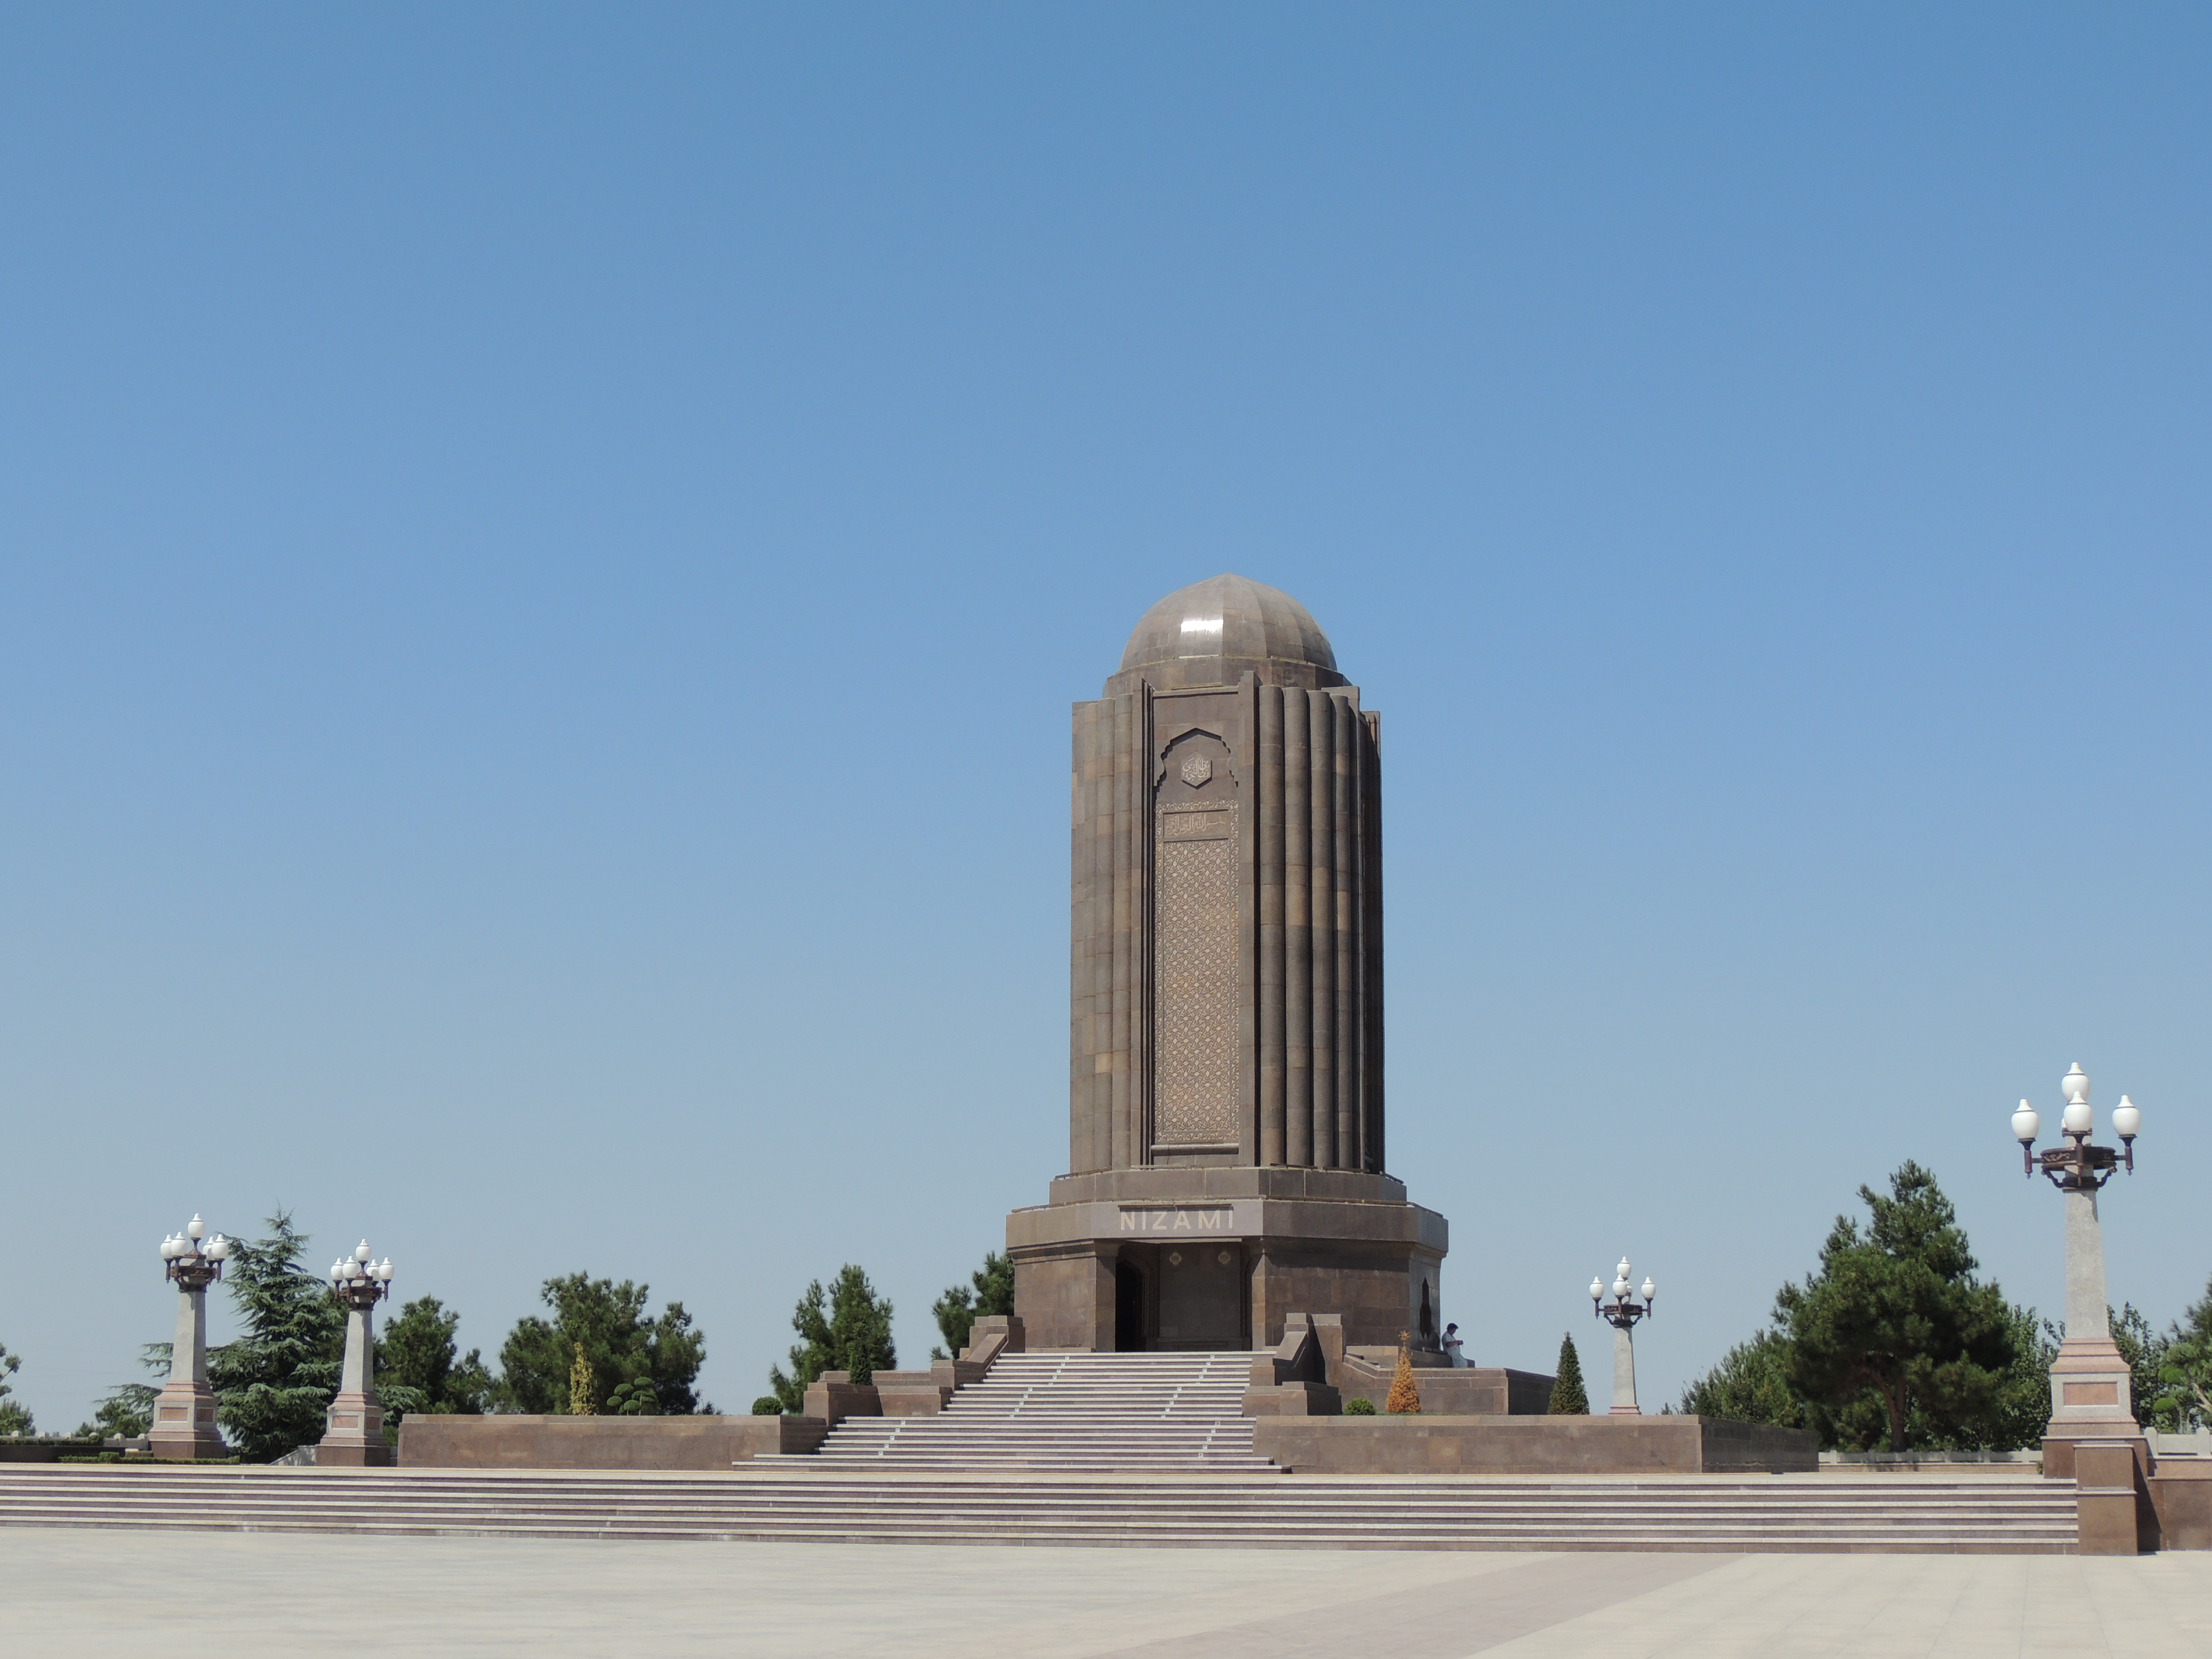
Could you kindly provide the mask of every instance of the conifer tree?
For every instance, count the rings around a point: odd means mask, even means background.
[[[1385,1410],[1389,1414],[1418,1414],[1420,1410],[1420,1401],[1410,1358],[1407,1334],[1402,1332],[1395,1370],[1386,1401]]]
[[[827,1296],[819,1280],[810,1283],[794,1310],[792,1327],[803,1340],[788,1350],[791,1373],[772,1365],[769,1378],[772,1393],[755,1400],[754,1414],[801,1412],[805,1389],[826,1370],[846,1371],[854,1384],[866,1384],[875,1370],[893,1369],[896,1362],[891,1332],[892,1304],[877,1295],[861,1267],[846,1263]]]
[[[6,1398],[13,1390],[8,1379],[20,1370],[21,1362],[19,1357],[9,1352],[3,1344],[0,1344],[0,1435],[29,1435],[34,1431],[33,1414],[19,1402]]]
[[[574,1343],[574,1362],[570,1371],[568,1414],[579,1416],[598,1415],[592,1367],[581,1342]]]
[[[234,1241],[223,1280],[246,1328],[244,1335],[209,1352],[209,1382],[217,1399],[217,1420],[246,1462],[269,1462],[323,1436],[327,1407],[339,1383],[346,1314],[322,1277],[301,1265],[309,1238],[297,1229],[289,1212],[280,1209],[266,1219],[270,1236],[252,1243]]]
[[[374,1382],[385,1410],[387,1431],[396,1431],[397,1423],[408,1414],[480,1414],[485,1408],[492,1381],[477,1349],[460,1357],[456,1344],[459,1315],[447,1310],[437,1297],[425,1296],[406,1303],[376,1335]]]
[[[647,1316],[649,1285],[600,1279],[579,1273],[545,1281],[540,1293],[556,1317],[525,1316],[512,1330],[501,1349],[501,1373],[490,1397],[501,1410],[544,1414],[565,1413],[573,1401],[574,1354],[580,1345],[592,1375],[592,1398],[596,1410],[609,1414],[641,1415],[711,1413],[713,1407],[699,1401],[695,1384],[705,1356],[704,1339],[679,1301],[668,1303],[657,1320]]]
[[[2212,1424],[2212,1284],[2208,1284],[2205,1295],[2185,1312],[2184,1320],[2172,1325],[2160,1358],[2158,1375],[2160,1391],[2153,1409],[2154,1419],[2169,1432]]]
[[[975,1320],[981,1316],[1007,1315],[1013,1313],[1013,1272],[1010,1260],[1001,1253],[988,1252],[982,1267],[971,1274],[971,1287],[957,1285],[950,1287],[933,1304],[932,1311],[947,1347],[932,1352],[933,1359],[957,1357],[969,1343]]]
[[[2014,1316],[1996,1285],[1982,1282],[1952,1206],[1927,1170],[1909,1159],[1893,1174],[1887,1196],[1863,1186],[1859,1194],[1872,1212],[1866,1231],[1840,1215],[1821,1250],[1820,1267],[1802,1286],[1786,1283],[1777,1297],[1776,1322],[1789,1345],[1788,1382],[1793,1392],[1842,1413],[1870,1396],[1886,1425],[1891,1449],[1905,1450],[1909,1440],[1948,1434],[1948,1425],[1985,1421],[1996,1407],[2015,1356]]]
[[[1556,1375],[1547,1408],[1549,1415],[1589,1415],[1589,1407],[1577,1353],[1570,1333],[1564,1335],[1556,1370]]]

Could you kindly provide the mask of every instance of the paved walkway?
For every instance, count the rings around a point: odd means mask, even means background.
[[[246,1659],[306,1654],[738,1655],[793,1659],[1005,1654],[1022,1658],[1452,1659],[1463,1655],[1775,1659],[1775,1656],[2112,1656],[2212,1659],[2212,1553],[2130,1559],[1972,1556],[1762,1556],[1106,1550],[608,1542],[11,1528],[0,1532],[0,1647],[12,1658]]]

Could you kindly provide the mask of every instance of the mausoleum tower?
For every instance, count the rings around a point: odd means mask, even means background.
[[[1018,1304],[1032,1348],[1237,1347],[1277,1340],[1286,1312],[1340,1313],[1353,1344],[1394,1344],[1402,1329],[1434,1337],[1445,1224],[1385,1173],[1380,730],[1313,617],[1287,593],[1227,574],[1171,593],[1144,613],[1100,699],[1074,705],[1073,772],[1070,1164],[1046,1205],[1008,1218]]]
[[[1075,706],[1073,741],[1071,1169],[1076,1172],[1190,1163],[1382,1170],[1382,984],[1378,722],[1339,672],[1328,639],[1295,599],[1241,577],[1223,574],[1163,599],[1140,619],[1103,699]]]

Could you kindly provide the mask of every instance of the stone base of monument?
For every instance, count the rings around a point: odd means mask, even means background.
[[[819,1419],[799,1416],[571,1416],[503,1414],[485,1416],[411,1415],[401,1425],[398,1462],[402,1468],[664,1470],[722,1470],[759,1457],[808,1455],[817,1450],[830,1425]]]
[[[1007,1219],[1007,1249],[1016,1273],[1016,1310],[1026,1328],[1028,1350],[1091,1352],[1253,1349],[1279,1343],[1291,1310],[1325,1310],[1340,1316],[1348,1343],[1394,1347],[1409,1332],[1417,1346],[1432,1350],[1441,1322],[1439,1273],[1449,1236],[1443,1217],[1406,1200],[1404,1185],[1394,1178],[1341,1170],[1184,1164],[1109,1170],[1054,1179],[1046,1205],[1014,1212]]]
[[[1626,1418],[1433,1416],[1425,1410],[1420,1415],[1262,1418],[1255,1425],[1255,1450],[1296,1474],[1368,1474],[1619,1475],[1817,1472],[1818,1437],[1808,1431],[1686,1416]]]

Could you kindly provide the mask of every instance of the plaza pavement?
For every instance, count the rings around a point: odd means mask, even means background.
[[[349,1655],[819,1656],[1136,1656],[1234,1659],[1447,1659],[1463,1655],[1734,1659],[1734,1656],[2102,1656],[2212,1659],[2212,1553],[2125,1559],[2012,1556],[1610,1554],[1102,1549],[647,1542],[11,1528],[0,1530],[0,1650],[11,1659]]]

